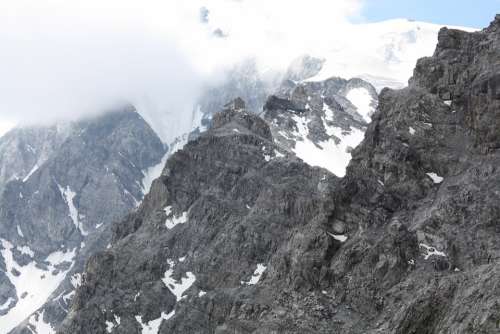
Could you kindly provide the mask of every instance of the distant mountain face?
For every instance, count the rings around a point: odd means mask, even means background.
[[[264,107],[264,119],[269,123],[275,142],[292,152],[308,164],[325,168],[338,176],[343,176],[348,163],[351,158],[350,151],[356,147],[362,140],[367,126],[376,107],[378,99],[376,91],[372,85],[360,79],[351,79],[331,78],[321,82],[297,82],[290,80],[285,81],[275,96],[270,97]]]
[[[160,162],[166,150],[159,138],[135,111],[130,109],[108,113],[98,118],[49,127],[39,127],[14,129],[0,139],[0,145],[2,182],[0,186],[0,329],[5,334],[29,317],[27,325],[35,323],[42,324],[57,324],[65,315],[75,288],[79,284],[83,265],[89,255],[106,247],[110,241],[110,223],[123,219],[124,215],[137,206],[146,191],[143,181],[148,168]]]
[[[208,333],[227,334],[286,333],[494,333],[499,329],[500,295],[499,199],[500,189],[498,118],[500,107],[500,14],[485,31],[471,33],[443,28],[434,56],[419,60],[409,87],[401,90],[383,89],[376,108],[361,144],[352,151],[352,159],[342,180],[323,168],[311,167],[289,152],[295,143],[291,143],[288,149],[273,137],[273,129],[261,118],[247,110],[239,98],[212,118],[212,127],[172,156],[139,208],[113,229],[113,246],[90,257],[69,313],[58,333],[64,334],[95,333]],[[267,100],[266,112],[271,120],[285,114],[282,124],[290,121],[290,134],[298,127],[294,117],[307,113],[306,102],[330,107],[334,102],[318,99],[303,86],[291,87],[292,99],[285,95]],[[363,116],[337,107],[343,118],[363,124]],[[310,121],[323,117],[318,108],[311,108]],[[335,126],[342,127],[342,117]]]

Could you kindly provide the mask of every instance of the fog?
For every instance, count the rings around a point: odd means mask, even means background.
[[[10,124],[45,124],[59,120],[71,120],[109,110],[123,103],[133,103],[165,140],[170,140],[177,130],[185,125],[175,122],[187,122],[195,100],[203,87],[220,79],[224,69],[248,57],[257,57],[263,69],[285,67],[294,57],[321,42],[324,37],[350,25],[348,18],[358,15],[361,5],[359,0],[293,0],[193,0],[189,1],[73,0],[1,0],[0,6],[0,128]]]

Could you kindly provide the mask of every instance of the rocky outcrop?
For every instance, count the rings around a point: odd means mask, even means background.
[[[51,324],[55,328],[65,316],[75,289],[79,283],[84,264],[89,255],[106,247],[111,239],[111,223],[120,220],[142,200],[144,189],[142,182],[146,169],[159,162],[165,153],[164,145],[148,125],[133,109],[122,110],[108,113],[95,119],[90,119],[68,124],[47,127],[15,129],[0,140],[0,147],[11,147],[11,154],[3,151],[6,160],[16,163],[18,157],[24,157],[24,167],[18,169],[19,176],[6,183],[0,195],[0,332],[5,334],[36,311],[38,312],[19,328],[19,333],[29,323]],[[42,334],[33,324],[33,333]]]
[[[295,154],[309,164],[325,168],[338,176],[344,176],[346,167],[351,158],[350,151],[361,142],[368,123],[377,105],[377,95],[375,89],[367,82],[357,78],[348,80],[334,77],[324,81],[314,82],[296,82],[289,80],[284,81],[279,91],[268,99],[264,107],[264,118],[270,125],[275,142],[288,151]]]
[[[280,148],[269,136],[272,131],[254,115],[243,110],[239,101],[216,117],[215,126],[172,156],[139,209],[115,227],[113,247],[90,258],[70,312],[59,333],[333,333],[496,333],[500,325],[498,194],[500,181],[500,156],[496,149],[497,113],[500,109],[496,80],[500,55],[500,15],[488,28],[475,34],[442,29],[437,50],[432,58],[419,61],[409,87],[399,91],[384,89],[380,95],[377,111],[372,115],[363,142],[354,150],[345,177],[340,179],[324,169],[310,167]],[[297,102],[282,98],[269,99],[267,111],[286,110]],[[299,106],[290,110],[300,115],[306,109]]]

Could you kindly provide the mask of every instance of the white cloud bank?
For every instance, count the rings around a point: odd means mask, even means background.
[[[0,123],[40,123],[63,119],[71,119],[101,111],[125,100],[137,105],[149,120],[155,120],[155,126],[174,130],[183,124],[163,124],[162,120],[170,121],[171,117],[161,117],[166,113],[191,112],[191,104],[203,83],[212,78],[214,72],[245,57],[259,54],[273,65],[286,63],[291,57],[282,47],[296,51],[312,43],[333,26],[347,23],[346,17],[359,10],[359,0],[311,0],[307,1],[261,0],[191,0],[187,1],[169,0],[43,0],[2,0],[0,4],[0,119]],[[200,8],[204,6],[209,9],[209,22],[204,24],[200,21]],[[217,38],[211,33],[218,28],[230,35],[228,39]]]
[[[188,127],[191,120],[192,104],[204,84],[220,79],[217,75],[221,70],[249,57],[256,57],[260,69],[283,69],[297,56],[305,53],[328,58],[323,76],[336,75],[348,77],[366,73],[379,76],[384,75],[404,81],[409,77],[417,57],[432,53],[438,28],[434,25],[418,27],[416,22],[396,21],[385,25],[353,25],[348,19],[359,16],[363,0],[93,0],[1,0],[0,8],[0,123],[40,123],[63,119],[72,119],[102,111],[124,101],[132,102],[167,142]],[[200,19],[200,8],[208,9],[205,22]],[[212,33],[217,30],[227,37],[219,38]],[[393,34],[386,32],[396,30]]]

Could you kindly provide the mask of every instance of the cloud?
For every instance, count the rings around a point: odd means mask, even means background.
[[[135,104],[165,140],[169,140],[181,130],[189,125],[193,102],[204,84],[221,78],[216,75],[222,69],[249,57],[257,56],[263,67],[284,67],[299,54],[321,42],[323,37],[339,34],[339,29],[349,24],[348,18],[359,13],[361,3],[357,0],[187,0],[136,0],[2,0],[0,4],[0,74],[0,122],[37,124],[72,119],[101,112],[125,101]],[[214,33],[218,28],[227,38],[217,37]]]

